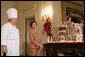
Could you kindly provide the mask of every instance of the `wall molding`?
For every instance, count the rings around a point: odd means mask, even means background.
[[[64,2],[76,5],[82,7],[84,6],[82,5],[74,2],[68,1],[64,1]]]

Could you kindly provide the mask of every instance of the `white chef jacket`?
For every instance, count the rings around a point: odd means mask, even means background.
[[[1,45],[6,45],[7,47],[7,52],[6,56],[19,56],[19,31],[15,26],[14,24],[14,26],[8,22],[2,26],[1,31]]]

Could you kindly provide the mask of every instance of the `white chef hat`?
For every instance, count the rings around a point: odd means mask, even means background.
[[[7,14],[9,19],[13,18],[17,18],[17,10],[15,8],[11,8],[7,10]]]

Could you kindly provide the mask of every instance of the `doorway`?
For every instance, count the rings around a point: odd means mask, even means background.
[[[29,56],[29,43],[30,45],[29,33],[31,29],[30,24],[32,21],[35,21],[35,16],[32,16],[32,17],[25,19],[25,55],[28,56]]]

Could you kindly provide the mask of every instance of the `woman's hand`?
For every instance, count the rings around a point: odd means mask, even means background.
[[[40,47],[40,51],[41,50],[43,49],[43,45],[38,46]]]
[[[2,47],[2,51],[3,53],[7,53],[7,46],[3,45]]]

